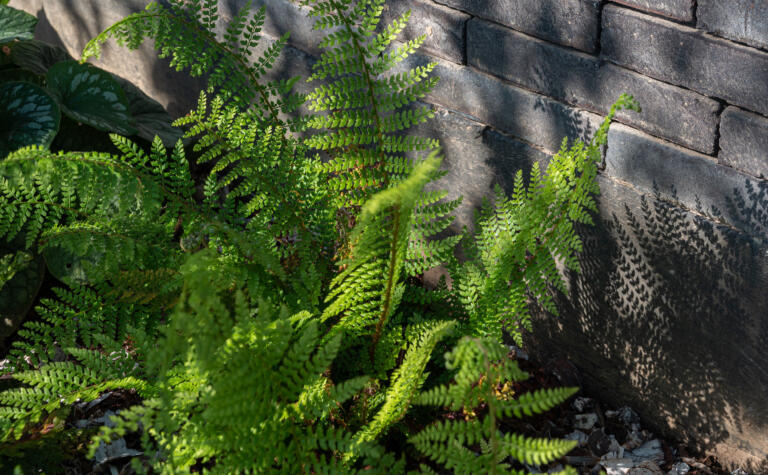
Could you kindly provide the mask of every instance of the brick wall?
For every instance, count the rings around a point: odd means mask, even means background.
[[[570,277],[570,296],[560,298],[560,317],[542,316],[530,341],[541,348],[567,355],[584,370],[585,384],[616,404],[631,404],[658,430],[681,438],[694,447],[716,452],[729,464],[755,467],[768,458],[768,275],[768,0],[388,0],[384,16],[390,19],[409,8],[413,13],[404,38],[427,34],[425,46],[402,67],[436,60],[441,82],[427,99],[436,109],[438,119],[421,131],[442,140],[448,172],[441,185],[466,198],[457,216],[458,225],[471,224],[471,212],[496,182],[511,190],[511,174],[536,162],[545,163],[564,138],[589,137],[620,92],[632,93],[642,105],[643,113],[620,113],[619,124],[611,128],[600,180],[602,191],[595,226],[584,229],[583,273]],[[11,4],[36,12],[42,20],[38,35],[78,53],[86,40],[128,11],[143,7],[144,0],[33,0],[11,0]],[[164,70],[148,48],[133,54],[107,48],[102,65],[134,80],[178,116],[194,101],[194,87]],[[290,29],[291,41],[277,67],[277,72],[306,76],[318,53],[316,35],[301,9],[286,0],[258,0],[253,3],[267,6],[266,34],[276,37]],[[229,17],[245,0],[228,0],[222,13]]]

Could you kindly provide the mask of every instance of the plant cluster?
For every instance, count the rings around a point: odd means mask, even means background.
[[[215,32],[219,18],[216,0],[175,1],[152,4],[112,26],[85,47],[83,59],[99,54],[99,45],[110,38],[133,49],[149,38],[174,67],[209,79],[196,109],[176,121],[190,143],[168,147],[156,137],[147,151],[120,135],[110,136],[118,152],[52,152],[41,146],[22,147],[0,162],[0,237],[21,239],[23,253],[44,253],[63,286],[36,308],[40,318],[26,322],[9,355],[13,377],[22,385],[0,392],[0,432],[7,454],[24,455],[31,440],[68,436],[90,439],[90,454],[132,432],[140,434],[145,457],[134,459],[135,468],[160,472],[373,472],[447,469],[462,473],[520,471],[524,463],[541,464],[561,458],[575,443],[532,439],[499,431],[499,418],[543,412],[573,395],[572,389],[538,391],[528,394],[502,394],[496,389],[527,377],[505,353],[504,330],[519,340],[530,324],[528,300],[554,311],[549,291],[563,288],[557,262],[577,270],[581,243],[573,224],[590,222],[596,190],[595,177],[609,122],[618,107],[636,107],[630,97],[622,97],[590,144],[563,145],[544,173],[535,167],[528,185],[518,173],[512,198],[499,194],[480,214],[476,233],[437,239],[449,226],[457,201],[445,201],[446,192],[423,190],[426,184],[442,175],[435,141],[407,134],[408,127],[432,117],[432,110],[412,106],[434,86],[433,64],[395,74],[392,68],[416,49],[425,38],[391,46],[408,21],[408,13],[377,29],[385,0],[301,0],[323,34],[323,52],[310,79],[320,83],[307,97],[290,92],[298,79],[273,80],[267,75],[288,39],[269,40],[260,34],[266,11],[244,8],[232,20],[221,38]],[[97,433],[67,424],[74,403],[91,401],[115,387],[135,393],[142,402],[123,411]],[[430,289],[420,284],[423,271],[445,264],[453,284]],[[449,422],[439,420],[445,410],[476,409],[478,416]],[[203,176],[192,176],[186,156],[190,149],[205,166]],[[453,255],[459,241],[468,258],[460,262]],[[298,113],[304,103],[311,113]]]
[[[109,139],[109,133],[134,135],[146,148],[156,135],[160,136],[164,143],[171,146],[181,137],[181,130],[171,126],[172,119],[162,107],[129,82],[90,64],[74,61],[66,51],[61,48],[33,39],[33,33],[37,20],[34,16],[0,3],[0,161],[12,151],[25,146],[38,145],[54,150],[89,150],[116,151]],[[44,276],[44,266],[41,259],[22,251],[19,241],[0,245],[0,259],[15,263],[3,268],[0,285],[6,284],[0,295],[0,313],[12,323],[22,319],[33,303]],[[4,339],[14,327],[0,330],[0,338]]]

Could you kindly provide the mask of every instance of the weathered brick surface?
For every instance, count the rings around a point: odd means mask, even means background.
[[[705,153],[713,154],[719,106],[717,102],[697,93],[657,81],[625,69],[600,61],[592,56],[548,43],[478,19],[472,19],[467,26],[468,64],[494,75],[552,97],[605,114],[623,91],[634,95],[644,109],[641,113],[621,112],[618,119],[655,135]]]
[[[627,404],[639,412],[654,432],[715,452],[733,470],[739,466],[753,474],[768,473],[755,465],[768,456],[768,406],[764,397],[768,390],[768,357],[764,349],[768,343],[768,300],[764,294],[768,284],[768,246],[726,226],[720,226],[609,178],[599,177],[601,193],[595,226],[583,227],[584,249],[580,256],[582,272],[569,277],[570,296],[559,299],[560,319],[547,314],[535,320],[532,347],[567,357],[581,369],[585,387],[594,394],[603,395],[615,407]]]
[[[407,27],[397,39],[412,39],[421,34],[427,34],[422,51],[456,62],[463,62],[464,40],[464,21],[469,18],[467,14],[422,0],[391,0],[386,3],[382,17],[383,22],[389,23],[407,10],[411,9],[411,18]],[[316,56],[320,54],[318,43],[323,33],[313,29],[315,19],[307,16],[308,9],[288,0],[252,0],[252,8],[266,7],[266,15],[263,32],[276,38],[290,31],[289,43]],[[241,8],[247,4],[247,0],[230,0],[221,12],[227,16],[231,16]]]
[[[471,17],[465,13],[430,2],[422,0],[390,0],[385,4],[382,19],[382,24],[388,24],[407,10],[412,11],[408,25],[398,38],[400,40],[411,40],[423,34],[427,37],[419,51],[458,63],[464,63],[465,37],[465,22]]]
[[[700,31],[608,4],[603,12],[602,48],[603,54],[612,61],[658,79],[687,87],[700,92],[761,113],[768,114],[768,53],[704,35]]]
[[[709,157],[666,143],[622,125],[614,124],[609,132],[605,174],[632,184],[648,192],[658,192],[661,196],[679,203],[689,209],[723,220],[733,226],[741,228],[743,232],[756,236],[768,235],[768,224],[754,223],[744,224],[743,212],[730,206],[741,196],[746,198],[749,194],[749,188],[757,189],[759,181],[753,177],[716,163]]]
[[[474,213],[493,189],[494,184],[500,184],[506,191],[511,191],[514,175],[518,169],[529,170],[534,162],[538,162],[543,169],[549,161],[550,155],[512,138],[490,129],[462,113],[436,107],[436,120],[416,126],[414,133],[440,140],[443,158],[443,168],[448,173],[438,181],[429,185],[431,188],[447,190],[451,199],[462,197],[462,203],[455,213],[454,229],[458,231],[464,226],[472,228],[474,224]]]
[[[694,0],[612,0],[616,3],[622,4],[653,13],[661,15],[681,21],[688,22],[693,20],[693,17],[695,5]]]
[[[441,79],[434,91],[426,98],[428,102],[465,113],[512,135],[550,151],[557,151],[564,137],[587,139],[601,122],[601,118],[594,114],[576,109],[538,94],[532,93],[469,68],[459,66],[446,61],[439,61],[433,73]],[[431,61],[429,57],[414,55],[409,60],[402,63],[401,68],[411,67]]]
[[[723,112],[720,127],[720,149],[719,158],[723,163],[753,175],[768,178],[768,119],[758,115],[733,107],[729,107]]]
[[[768,2],[761,0],[699,0],[697,12],[698,27],[722,36],[762,48],[768,48]]]
[[[462,10],[482,18],[494,21],[541,38],[589,52],[595,52],[597,45],[597,37],[599,29],[599,1],[593,0],[434,0],[440,3]]]

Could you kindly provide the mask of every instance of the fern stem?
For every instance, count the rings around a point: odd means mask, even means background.
[[[485,367],[485,374],[487,379],[488,391],[486,397],[486,401],[488,405],[489,415],[489,439],[491,450],[492,460],[490,469],[490,473],[494,475],[497,473],[499,458],[497,430],[495,397],[493,395],[493,382],[491,378],[491,366],[487,351],[483,345],[481,339],[473,338],[474,342],[478,347],[483,355]]]
[[[379,166],[383,162],[384,154],[382,148],[384,141],[384,136],[381,125],[381,116],[375,96],[374,87],[371,78],[371,73],[368,64],[366,60],[366,56],[356,34],[353,30],[350,20],[344,13],[344,9],[340,8],[335,1],[332,4],[350,35],[353,45],[359,56],[367,89],[376,128],[376,138],[378,142],[377,152],[381,159]],[[388,174],[384,173],[382,187],[385,188],[388,184]]]
[[[395,217],[393,225],[393,238],[391,243],[389,264],[386,289],[384,295],[384,300],[382,312],[377,322],[374,333],[370,350],[370,354],[371,364],[374,365],[376,348],[381,337],[382,331],[390,310],[395,280],[397,253],[399,242],[400,214],[400,205],[395,205],[393,212]]]

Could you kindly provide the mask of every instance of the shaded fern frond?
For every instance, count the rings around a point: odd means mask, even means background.
[[[247,3],[230,22],[223,36],[219,37],[216,30],[220,18],[216,1],[190,2],[182,0],[172,0],[167,3],[152,2],[142,11],[128,16],[111,26],[86,44],[82,54],[83,61],[100,55],[101,44],[112,38],[120,45],[133,49],[138,48],[147,39],[153,39],[160,58],[170,58],[170,65],[177,70],[187,70],[192,77],[206,76],[209,90],[220,96],[225,104],[234,106],[242,111],[248,110],[251,116],[262,124],[280,125],[281,103],[295,105],[304,99],[285,100],[294,81],[269,81],[264,76],[271,69],[287,40],[287,35],[273,42],[257,55],[261,39],[261,30],[265,17],[265,9],[251,10]]]
[[[160,396],[155,405],[164,409],[151,420],[157,446],[167,450],[168,457],[156,466],[166,470],[185,470],[200,462],[214,464],[216,471],[224,473],[281,470],[292,472],[317,464],[317,456],[325,455],[328,466],[342,466],[341,455],[352,445],[351,432],[326,426],[322,421],[335,409],[367,384],[367,378],[355,378],[335,385],[325,375],[340,346],[342,334],[338,333],[322,342],[321,326],[307,311],[289,316],[286,309],[272,306],[264,294],[253,300],[249,297],[267,289],[232,289],[226,266],[219,265],[219,257],[210,251],[203,251],[189,257],[182,269],[185,290],[168,323],[161,351],[152,356],[160,373]],[[370,457],[383,457],[384,452],[373,443],[363,451]],[[228,434],[225,438],[205,437],[209,431]]]
[[[19,251],[7,254],[0,257],[0,290],[2,290],[3,286],[13,278],[18,272],[22,270],[33,260],[33,256],[26,252]]]
[[[400,366],[390,375],[390,383],[384,398],[384,402],[369,424],[360,431],[355,437],[355,445],[373,442],[388,428],[403,417],[417,394],[426,377],[424,371],[435,347],[454,327],[454,322],[448,321],[446,322],[438,322],[428,326],[418,337],[408,340],[412,342],[407,351]],[[353,449],[346,457],[353,458],[359,455],[353,445]]]
[[[121,356],[109,355],[96,351],[81,349],[66,350],[77,359],[77,363],[71,361],[50,363],[37,370],[26,371],[15,373],[13,377],[27,386],[0,392],[0,428],[3,440],[20,438],[27,428],[49,415],[62,409],[68,413],[68,406],[77,401],[90,401],[97,398],[101,392],[117,388],[132,389],[146,395],[152,394],[153,389],[147,383],[131,374],[130,368],[135,366],[128,355]]]
[[[93,289],[75,284],[71,289],[54,288],[57,299],[42,299],[36,311],[41,320],[28,320],[18,332],[18,338],[13,343],[8,355],[10,365],[17,370],[24,368],[35,368],[63,356],[63,349],[81,346],[88,348],[100,347],[104,337],[121,343],[131,327],[153,327],[159,317],[151,312],[146,312],[139,306],[122,304],[104,297]]]

